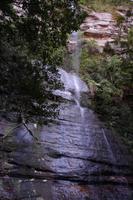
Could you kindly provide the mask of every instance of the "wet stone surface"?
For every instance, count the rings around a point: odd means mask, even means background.
[[[48,125],[36,128],[33,124],[29,124],[28,127],[38,139],[38,142],[30,135],[24,127],[11,122],[3,118],[0,119],[0,200],[76,200],[133,200],[133,159],[127,149],[117,136],[105,128],[103,124],[99,120],[93,111],[80,105],[81,97],[81,93],[84,92],[89,93],[88,89],[83,81],[81,81],[77,75],[60,70],[62,81],[64,83],[65,87],[63,91],[55,91],[58,95],[64,98],[65,96],[65,102],[60,104],[60,112],[58,117],[55,122]],[[7,136],[8,136],[4,140],[2,136]]]
[[[9,137],[5,140],[1,140],[0,148],[1,152],[1,168],[0,172],[1,176],[0,181],[0,200],[7,199],[16,200],[14,199],[51,200],[100,200],[109,199],[116,200],[133,200],[133,167],[132,158],[125,147],[121,143],[119,139],[114,136],[111,132],[107,130],[92,111],[84,107],[83,109],[82,117],[79,107],[74,102],[70,102],[67,104],[62,104],[61,106],[59,118],[56,122],[56,124],[51,124],[47,126],[39,127],[37,130],[30,125],[29,126],[37,136],[40,142],[36,142],[26,131],[23,127],[17,127],[11,137]],[[11,123],[1,118],[0,126],[3,126],[3,132],[7,133],[8,130],[16,126],[16,124]]]

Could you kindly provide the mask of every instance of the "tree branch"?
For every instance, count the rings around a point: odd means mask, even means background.
[[[32,132],[24,122],[23,123],[23,124],[26,129],[33,138],[38,141],[38,138],[34,136]]]

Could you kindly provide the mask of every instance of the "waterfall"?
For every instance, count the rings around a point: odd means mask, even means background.
[[[35,130],[39,140],[37,143],[29,134],[28,136],[24,126],[16,128],[11,138],[1,141],[1,161],[2,159],[1,173],[4,169],[4,177],[1,178],[0,183],[0,199],[22,199],[41,200],[45,199],[52,200],[85,200],[89,199],[98,200],[132,200],[133,189],[129,186],[133,185],[132,175],[133,163],[132,159],[124,147],[117,138],[113,136],[112,132],[108,130],[98,118],[96,114],[90,108],[82,106],[82,99],[87,93],[87,99],[89,91],[87,85],[80,78],[78,74],[80,63],[80,43],[78,33],[74,32],[70,37],[71,51],[72,67],[70,66],[68,70],[59,69],[59,73],[61,78],[61,82],[64,84],[64,88],[52,92],[61,99],[59,107],[59,115],[54,119],[56,120],[46,125],[40,126],[29,124],[30,129]],[[3,119],[0,123],[1,132],[7,133],[13,124],[10,122]]]
[[[88,92],[88,88],[86,84],[77,76],[78,75],[72,72],[69,72],[69,73],[62,69],[60,69],[59,72],[61,76],[61,81],[63,82],[64,86],[64,91],[58,91],[58,96],[60,93],[60,96],[65,97],[67,99],[75,101],[76,104],[80,111],[81,116],[83,117],[84,113],[84,108],[82,107],[80,101],[81,103],[81,95],[82,93],[86,93]],[[57,95],[57,90],[56,93]]]
[[[72,61],[72,70],[74,70],[77,74],[79,73],[80,63],[81,47],[81,42],[79,32],[73,32],[70,37],[69,41],[72,51],[71,57]]]
[[[60,94],[63,98],[65,95],[65,98],[74,100],[76,104],[80,111],[81,117],[85,116],[84,115],[84,109],[81,105],[81,94],[84,93],[88,92],[88,88],[86,84],[80,79],[78,75],[80,66],[81,45],[81,41],[78,32],[73,32],[70,36],[68,46],[68,51],[72,53],[70,53],[71,61],[71,65],[70,72],[66,72],[65,70],[61,69],[60,68],[59,72],[61,76],[61,81],[64,83],[65,91],[63,92],[60,91]],[[59,95],[59,90],[58,93]]]

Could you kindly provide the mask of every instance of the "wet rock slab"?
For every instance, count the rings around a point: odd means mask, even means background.
[[[66,99],[60,104],[59,111],[60,109],[59,115],[54,122],[44,126],[37,127],[32,124],[28,124],[28,127],[38,139],[38,141],[28,133],[26,127],[21,125],[21,126],[1,117],[0,124],[1,129],[0,150],[0,200],[19,200],[23,199],[38,200],[108,200],[131,200],[133,191],[133,160],[127,149],[117,136],[105,128],[102,122],[101,123],[94,112],[86,107],[82,107],[80,102],[82,93],[89,93],[88,89],[84,82],[80,80],[78,76],[73,73],[68,73],[62,70],[60,75],[65,86],[63,91],[56,91],[58,95]],[[6,138],[1,137],[6,135]]]
[[[19,200],[23,199],[42,200],[99,200],[110,199],[115,200],[119,199],[128,200],[126,199],[132,200],[132,191],[129,187],[125,186],[100,185],[84,185],[76,183],[69,182],[63,181],[47,181],[47,183],[44,179],[43,181],[31,179],[21,179],[4,177],[1,181],[2,189],[0,194],[0,198],[2,199]]]
[[[99,120],[93,111],[83,107],[83,111],[82,115],[78,106],[73,102],[69,102],[61,105],[59,118],[57,119],[55,124],[49,124],[48,126],[38,127],[38,130],[34,129],[31,125],[29,126],[39,138],[39,142],[36,142],[26,131],[23,127],[19,127],[13,132],[12,137],[9,137],[5,140],[1,140],[0,148],[1,152],[1,168],[0,173],[1,177],[0,182],[0,199],[9,199],[13,200],[17,199],[48,200],[83,200],[99,200],[103,199],[124,200],[128,200],[132,199],[133,175],[133,168],[132,157],[117,137],[107,130]],[[16,124],[10,123],[2,119],[0,124],[5,132],[16,126]]]

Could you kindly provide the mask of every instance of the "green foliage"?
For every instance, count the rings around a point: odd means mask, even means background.
[[[129,142],[132,138],[132,142],[133,140],[133,134],[132,136],[133,128],[132,122],[133,114],[132,94],[133,84],[133,65],[132,61],[129,56],[129,52],[127,47],[127,54],[125,58],[121,57],[117,55],[101,54],[95,53],[90,51],[87,45],[83,47],[81,58],[81,64],[80,73],[83,78],[89,86],[92,99],[92,107],[100,116],[106,123],[110,128],[112,128],[118,132]],[[133,147],[133,141],[130,145]]]
[[[129,28],[128,35],[128,44],[127,42],[129,54],[132,60],[133,58],[133,28],[131,28],[130,30]]]
[[[128,44],[132,46],[133,48],[133,29],[132,27],[129,31],[128,36]]]
[[[0,3],[0,72],[1,79],[0,80],[0,110],[6,112],[13,112],[19,115],[20,114],[25,119],[29,121],[35,121],[39,120],[45,121],[54,117],[57,113],[57,98],[53,96],[52,91],[60,86],[58,73],[56,66],[61,64],[67,37],[73,30],[77,30],[83,18],[83,16],[78,5],[78,1],[72,0],[63,1],[25,0],[20,1],[14,0],[1,0]]]
[[[83,17],[78,6],[78,1],[49,1],[29,0],[15,1],[11,0],[6,1],[2,0],[0,4],[1,8],[1,19],[0,24],[2,28],[0,33],[3,34],[7,33],[8,40],[17,40],[16,42],[22,43],[26,45],[30,51],[32,55],[37,56],[43,58],[45,64],[53,64],[53,59],[51,62],[51,55],[55,49],[59,48],[59,46],[65,45],[68,33],[71,33],[72,30],[76,30],[81,22]]]
[[[127,0],[92,0],[94,1],[90,0],[80,0],[80,3],[84,5],[93,9],[93,10],[100,11],[114,11],[114,6],[125,5],[131,4],[132,3]]]
[[[45,123],[48,118],[52,119],[56,113],[56,109],[58,104],[54,102],[55,98],[52,93],[52,90],[59,87],[59,81],[56,74],[56,69],[52,69],[54,73],[48,67],[43,65],[42,62],[35,60],[30,61],[27,56],[23,54],[16,48],[14,48],[5,42],[1,42],[0,49],[0,74],[2,74],[0,81],[0,110],[4,112],[14,112],[18,117],[20,114],[28,121],[37,122],[38,120],[41,124],[42,119]]]
[[[119,26],[125,21],[125,17],[120,15],[116,16],[116,21],[118,26]]]
[[[121,59],[116,56],[110,57],[106,57],[106,58],[99,56],[90,56],[88,57],[86,53],[83,53],[82,57],[81,68],[81,72],[83,77],[88,83],[89,85],[89,82],[93,82],[96,87],[97,93],[104,97],[104,96],[109,97],[105,99],[108,100],[113,97],[111,96],[116,96],[117,94],[120,98],[122,94],[121,89],[120,87],[119,89],[119,85],[123,82],[123,78],[121,68],[122,67],[121,64],[122,63]]]
[[[103,4],[107,3],[110,4],[115,4],[115,5],[127,2],[129,1],[123,0],[94,0],[93,2],[98,2],[96,3],[98,4],[102,3]],[[80,0],[80,3],[83,4],[91,4],[92,2],[91,0]]]

